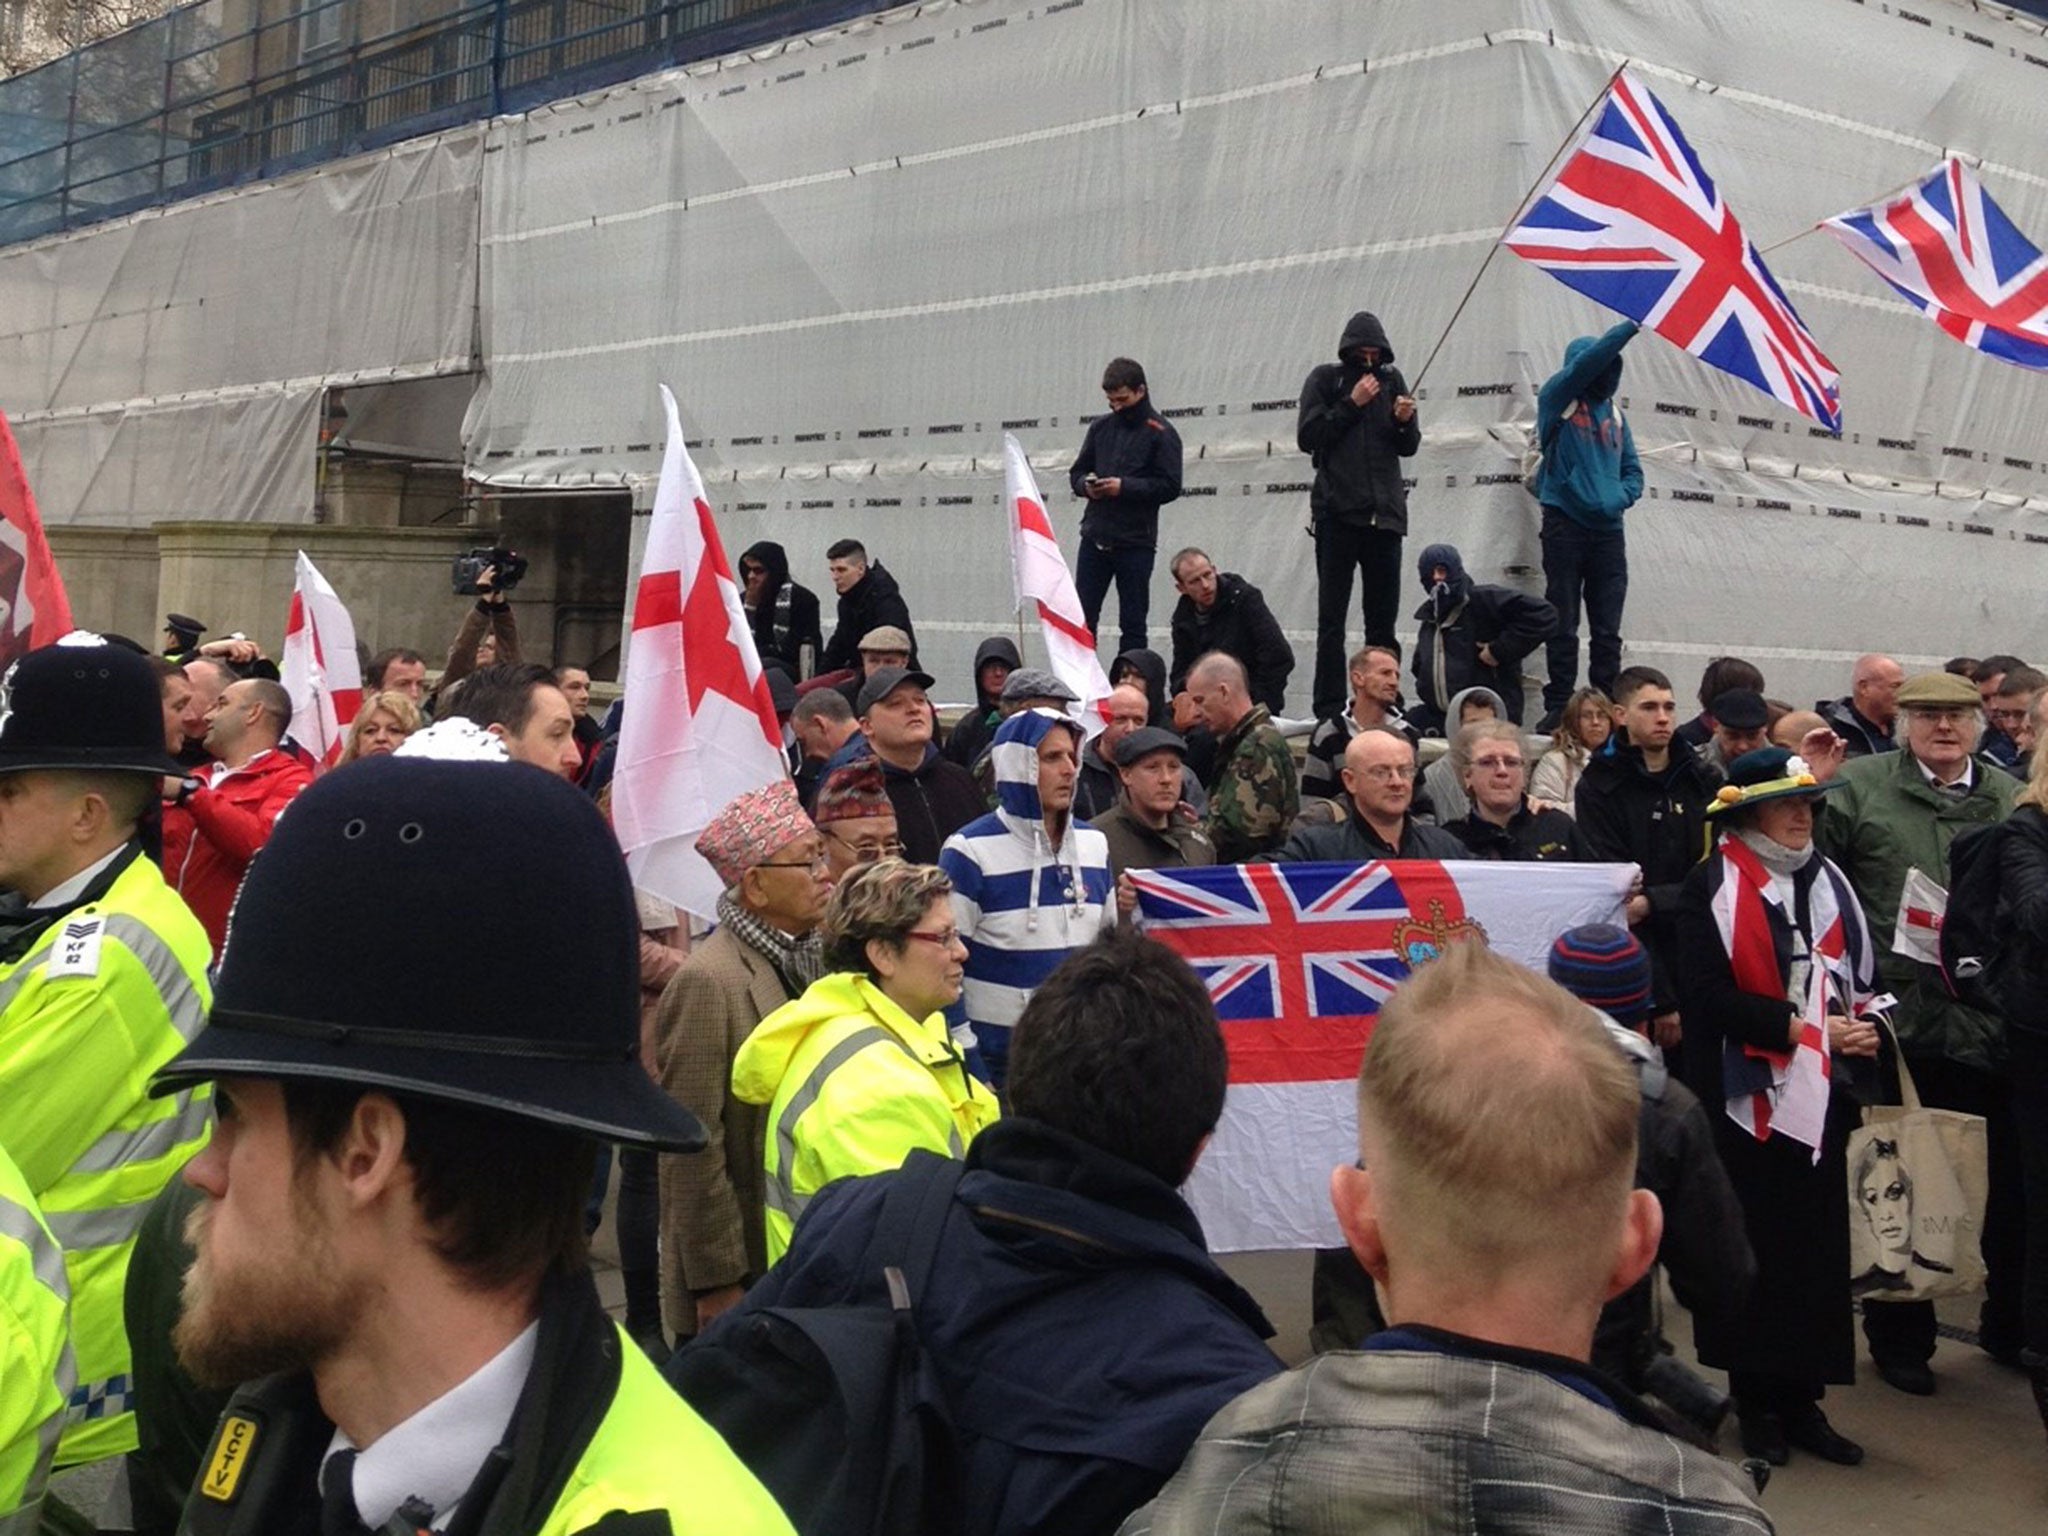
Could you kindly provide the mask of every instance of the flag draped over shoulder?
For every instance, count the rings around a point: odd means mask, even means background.
[[[1505,242],[1510,249],[1574,289],[1643,325],[1715,368],[1728,372],[1837,433],[1842,429],[1837,372],[1778,285],[1669,113],[1649,90],[1624,70],[1618,73],[1554,176],[1539,192]]]
[[[0,668],[4,668],[25,652],[54,642],[74,628],[66,593],[47,542],[12,432],[4,415],[0,413]]]
[[[635,596],[625,680],[625,709],[612,788],[613,822],[636,886],[699,916],[713,918],[722,883],[694,847],[695,839],[727,802],[787,774],[779,726],[752,632],[699,475],[686,447],[674,396],[662,385],[668,439]]]
[[[1357,1157],[1355,1084],[1374,1016],[1401,980],[1450,944],[1482,940],[1507,957],[1541,972],[1551,943],[1567,928],[1590,922],[1619,923],[1635,871],[1633,865],[1399,861],[1363,864],[1244,865],[1132,873],[1145,930],[1186,957],[1207,984],[1222,1022],[1231,1066],[1224,1115],[1186,1190],[1213,1251],[1330,1247],[1341,1243],[1327,1194],[1330,1168]]]
[[[2031,370],[2048,370],[2048,257],[2015,227],[1979,182],[1974,170],[1952,155],[1910,186],[1883,201],[1828,218],[1821,226],[1957,342]]]
[[[1090,735],[1102,727],[1100,706],[1112,689],[1099,660],[1094,636],[1088,629],[1074,583],[1055,537],[1028,459],[1015,436],[1004,434],[1005,468],[1011,555],[1017,607],[1032,604],[1040,622],[1052,672],[1075,693],[1080,701],[1074,712]]]
[[[283,650],[280,659],[280,678],[292,701],[291,736],[322,765],[335,762],[361,704],[362,678],[354,625],[346,606],[303,551],[299,551]]]

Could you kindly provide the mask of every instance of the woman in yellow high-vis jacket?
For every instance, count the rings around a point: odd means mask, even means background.
[[[834,892],[823,923],[829,974],[762,1021],[734,1058],[733,1087],[741,1101],[771,1105],[766,1146],[768,1259],[772,1264],[787,1249],[797,1220],[814,1193],[838,1178],[895,1170],[918,1147],[960,1158],[974,1135],[1000,1116],[994,1093],[972,1076],[948,1032],[942,1011],[958,999],[967,952],[953,921],[950,880],[936,869],[890,858],[851,872]]]

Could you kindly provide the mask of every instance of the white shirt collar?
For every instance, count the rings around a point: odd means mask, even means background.
[[[1945,786],[1922,761],[1915,757],[1913,761],[1928,783],[1939,792],[1949,792],[1959,785],[1965,792],[1974,787],[1974,759],[1966,758],[1962,775]]]
[[[74,903],[92,881],[110,865],[128,846],[124,843],[70,878],[53,888],[36,901],[28,904],[29,911],[67,906]]]
[[[474,1374],[359,1451],[353,1470],[353,1492],[360,1518],[373,1530],[386,1523],[405,1501],[416,1497],[434,1510],[433,1528],[443,1528],[492,1450],[503,1440],[534,1360],[538,1326],[537,1320]],[[353,1441],[337,1429],[326,1454],[355,1447]]]
[[[232,768],[224,763],[215,763],[210,770],[209,787],[215,787],[232,774],[247,771],[272,753],[273,749],[266,749],[252,757],[246,762],[237,767]]]

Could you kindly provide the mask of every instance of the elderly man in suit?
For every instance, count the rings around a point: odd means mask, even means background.
[[[718,903],[718,928],[696,948],[663,993],[656,1023],[657,1060],[663,1086],[703,1121],[709,1142],[702,1152],[664,1156],[660,1173],[664,1309],[678,1336],[693,1335],[737,1300],[766,1267],[763,1190],[765,1107],[736,1101],[731,1092],[732,1058],[762,1018],[803,992],[822,970],[816,928],[830,889],[825,841],[801,807],[792,784],[784,780],[737,797],[716,816],[695,844],[727,886]]]

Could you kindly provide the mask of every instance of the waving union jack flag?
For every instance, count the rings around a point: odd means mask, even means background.
[[[1652,93],[1624,71],[1617,74],[1575,147],[1505,241],[1510,249],[1583,294],[1657,332],[1704,362],[1742,379],[1838,434],[1841,423],[1837,373],[1765,266],[1671,117]]]
[[[1950,336],[1964,344],[2023,367],[2048,370],[2048,257],[2019,232],[1980,184],[1973,170],[1951,155],[1918,182],[1885,201],[1824,220],[1824,227]]]

